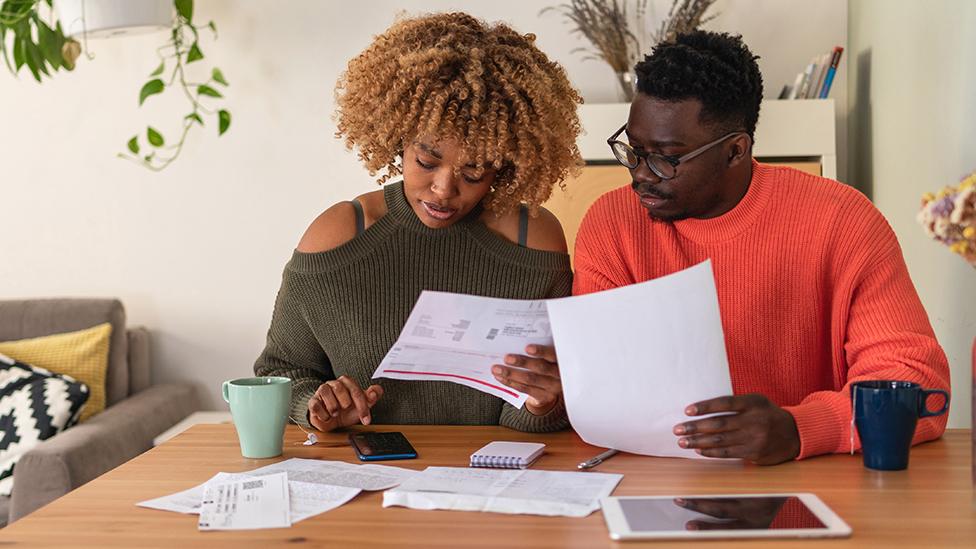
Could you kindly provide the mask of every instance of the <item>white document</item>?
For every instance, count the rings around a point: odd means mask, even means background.
[[[289,496],[289,513],[291,522],[295,523],[315,515],[337,508],[355,497],[361,489],[288,480]],[[190,489],[174,494],[138,503],[137,506],[187,514],[199,514],[207,485],[240,480],[252,480],[258,478],[247,473],[232,474],[221,472],[206,482]]]
[[[361,489],[311,483],[289,480],[290,519],[293,524],[339,507],[352,499],[360,493]]]
[[[211,483],[229,482],[235,480],[248,478],[246,474],[235,474],[220,472],[209,480],[192,488],[173,494],[137,503],[136,505],[142,507],[188,514],[199,514],[206,486]]]
[[[314,459],[292,458],[250,471],[248,475],[259,476],[283,472],[287,473],[289,480],[314,484],[353,488],[370,491],[388,489],[417,474],[414,470],[396,467],[372,464],[357,465],[338,461],[326,461]]]
[[[716,290],[710,260],[687,269],[652,281],[576,297],[548,300],[547,306],[552,324],[568,416],[573,427],[583,440],[596,446],[653,456],[701,457],[692,450],[680,448],[672,429],[678,423],[692,419],[684,414],[684,409],[693,402],[733,394]]]
[[[374,373],[373,378],[447,381],[467,386],[498,397],[520,409],[528,395],[497,382],[490,370],[493,364],[504,364],[505,354],[524,354],[525,347],[530,344],[552,345],[552,336],[545,301],[504,299],[438,292],[424,291],[417,301],[398,339]]]
[[[251,479],[239,479],[226,482],[214,482],[206,485],[197,528],[203,530],[243,530],[267,528],[278,528],[291,526],[289,506],[289,494],[287,474],[282,473]]]
[[[599,499],[610,494],[622,478],[619,474],[518,470],[503,470],[443,467],[430,467],[395,488],[384,492],[383,507],[400,506],[424,510],[441,509],[555,516],[585,517],[599,508]]]

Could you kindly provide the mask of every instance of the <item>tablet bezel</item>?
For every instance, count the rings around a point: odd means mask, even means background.
[[[851,535],[852,530],[841,518],[813,493],[765,493],[727,494],[713,494],[642,496],[619,496],[600,498],[603,515],[612,540],[681,539],[731,539],[754,538],[800,538],[847,537]],[[676,498],[742,498],[744,497],[795,497],[801,500],[826,528],[810,529],[726,530],[693,530],[637,531],[631,530],[618,500],[672,500]]]

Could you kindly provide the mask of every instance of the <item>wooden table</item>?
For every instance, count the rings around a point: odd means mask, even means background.
[[[242,459],[232,425],[198,425],[0,531],[0,544],[72,547],[221,546],[320,546],[361,548],[379,546],[418,547],[660,547],[668,543],[611,542],[600,511],[583,519],[381,508],[382,493],[363,493],[346,505],[284,529],[231,532],[197,532],[196,517],[135,507],[136,502],[176,492],[203,482],[218,471],[240,472],[293,456],[357,462],[341,433],[323,435],[325,446],[302,447],[303,434],[294,426],[288,426],[283,457],[270,460]],[[853,527],[853,537],[839,540],[749,540],[737,543],[718,541],[706,542],[708,547],[976,547],[976,516],[970,472],[970,431],[953,429],[942,439],[913,448],[909,470],[897,472],[877,472],[863,468],[860,456],[834,455],[767,468],[734,462],[654,458],[620,454],[596,469],[625,474],[614,495],[733,493],[798,491],[815,493]],[[534,465],[534,469],[575,470],[575,465],[601,450],[585,444],[572,431],[539,436],[493,427],[396,426],[388,430],[402,430],[418,450],[421,459],[394,463],[416,469],[432,466],[464,466],[470,453],[491,440],[533,440],[547,443],[547,453]],[[689,547],[691,542],[677,542],[670,545]]]

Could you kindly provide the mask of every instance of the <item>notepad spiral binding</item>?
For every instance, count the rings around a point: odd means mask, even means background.
[[[470,461],[470,467],[492,468],[523,469],[527,468],[529,464],[525,460],[521,458],[510,456],[480,455],[472,455]]]

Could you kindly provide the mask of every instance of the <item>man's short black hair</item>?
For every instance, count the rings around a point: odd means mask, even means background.
[[[694,31],[678,35],[675,40],[656,45],[651,53],[635,66],[638,91],[658,99],[669,101],[696,99],[702,103],[703,122],[719,124],[725,131],[745,130],[753,138],[763,94],[762,76],[756,62],[757,58],[743,42],[741,36],[705,31]]]

